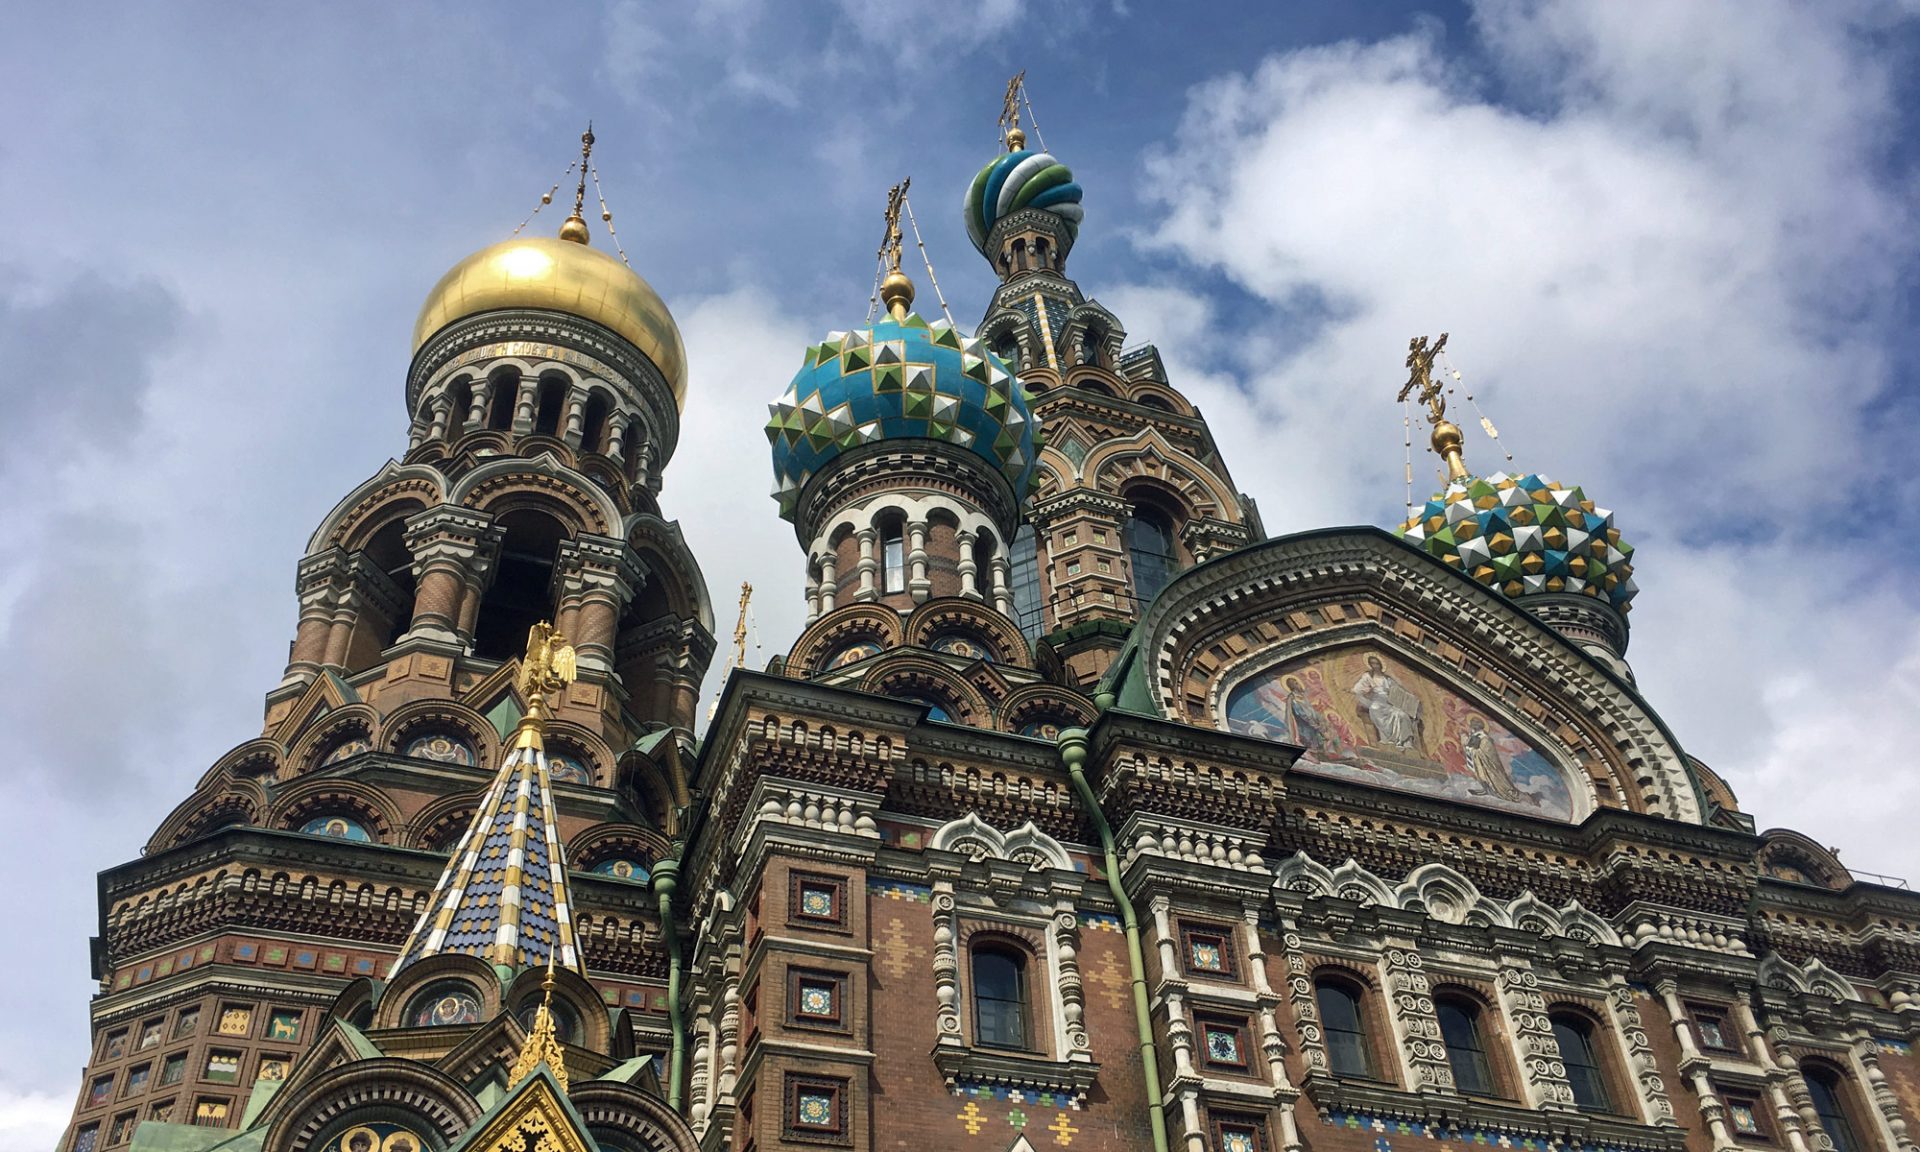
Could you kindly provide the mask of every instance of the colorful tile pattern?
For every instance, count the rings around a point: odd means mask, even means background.
[[[897,439],[936,439],[972,452],[1007,479],[1017,500],[1024,500],[1031,488],[1036,450],[1043,443],[1021,382],[977,340],[964,336],[946,320],[930,323],[914,313],[902,320],[883,318],[867,328],[835,333],[807,349],[802,367],[784,394],[772,404],[765,429],[771,444],[776,498],[783,518],[791,519],[805,483],[841,453],[864,444]]]
[[[430,901],[388,977],[425,956],[457,952],[518,968],[539,967],[556,951],[560,965],[578,966],[565,869],[546,758],[539,748],[516,748],[508,753],[473,821],[456,847]]]
[[[1551,592],[1575,593],[1603,600],[1625,613],[1638,589],[1632,580],[1633,547],[1622,540],[1609,510],[1596,506],[1579,487],[1567,488],[1541,475],[1493,475],[1453,482],[1395,531],[1406,542],[1466,573],[1478,582],[1512,596]]]
[[[1407,1136],[1439,1141],[1450,1141],[1524,1152],[1564,1152],[1565,1144],[1544,1137],[1517,1135],[1490,1129],[1468,1128],[1444,1128],[1413,1121],[1333,1110],[1323,1114],[1326,1124],[1376,1133],[1375,1152],[1392,1152],[1391,1136]],[[1604,1145],[1584,1145],[1584,1152],[1639,1152],[1622,1146]]]

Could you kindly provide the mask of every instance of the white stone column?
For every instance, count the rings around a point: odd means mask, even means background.
[[[440,439],[446,434],[449,415],[450,399],[444,393],[434,399],[431,406],[432,414],[432,421],[428,435],[432,439]]]
[[[856,570],[860,580],[860,586],[856,594],[856,601],[867,602],[877,599],[877,563],[875,555],[877,532],[872,526],[859,530],[856,537],[859,548],[859,558]]]
[[[973,551],[978,537],[973,529],[962,528],[956,533],[959,547],[958,570],[961,580],[961,597],[978,600],[983,599],[977,585],[978,565]]]
[[[482,379],[472,389],[469,410],[464,423],[464,430],[484,428],[486,423],[486,415],[493,390],[497,385],[492,379]]]
[[[928,577],[927,563],[926,540],[929,527],[925,519],[908,523],[908,557],[909,575],[908,588],[915,603],[925,602],[930,597],[931,583]]]
[[[1790,1074],[1797,1075],[1796,1071],[1782,1064],[1777,1058],[1749,1004],[1743,997],[1735,1000],[1732,1007],[1735,1020],[1747,1037],[1749,1049],[1757,1063],[1768,1072],[1768,1094],[1773,1104],[1776,1124],[1785,1137],[1791,1152],[1811,1152],[1801,1115],[1790,1096],[1785,1083]]]
[[[1725,1106],[1713,1089],[1709,1073],[1711,1062],[1699,1049],[1688,1016],[1678,994],[1676,981],[1664,978],[1654,986],[1668,1014],[1671,1027],[1681,1052],[1679,1064],[1681,1073],[1688,1078],[1698,1100],[1700,1114],[1708,1126],[1715,1152],[1724,1152],[1739,1147],[1728,1126]]]
[[[535,377],[523,376],[520,381],[516,401],[512,430],[516,435],[524,435],[530,433],[534,427],[537,399],[538,381]]]
[[[624,451],[629,422],[618,413],[609,414],[607,426],[607,446],[604,454],[618,462],[624,462]]]
[[[837,590],[837,555],[831,551],[822,552],[819,562],[820,572],[820,611],[822,615],[833,611],[836,606]]]
[[[1016,607],[1010,584],[1010,570],[1011,560],[1009,547],[1003,542],[998,545],[991,561],[991,586],[993,602],[997,611],[1011,619],[1015,619]]]
[[[584,419],[585,396],[576,391],[569,396],[563,431],[563,438],[568,444],[577,449],[581,447]]]

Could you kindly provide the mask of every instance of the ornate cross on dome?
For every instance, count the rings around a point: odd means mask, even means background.
[[[1025,134],[1020,125],[1020,106],[1025,74],[1024,69],[1008,81],[1003,100],[1003,106],[998,122],[1009,151],[1019,151],[1025,147]]]
[[[1417,394],[1417,399],[1429,407],[1429,419],[1433,427],[1430,443],[1432,450],[1446,461],[1450,480],[1460,480],[1469,476],[1462,455],[1463,435],[1460,428],[1446,418],[1446,402],[1442,383],[1433,378],[1433,362],[1446,346],[1449,334],[1444,332],[1429,346],[1427,336],[1417,336],[1410,340],[1406,365],[1411,374],[1397,397],[1403,403]]]
[[[886,229],[881,250],[889,270],[880,287],[880,296],[890,315],[899,320],[905,319],[915,294],[913,282],[901,270],[903,243],[901,219],[911,181],[910,176],[889,190],[886,212]]]
[[[591,150],[595,140],[590,123],[581,138],[582,150],[575,202],[572,214],[564,221],[559,234],[562,239],[584,244],[589,243],[589,231],[583,215],[585,187],[588,178]]]

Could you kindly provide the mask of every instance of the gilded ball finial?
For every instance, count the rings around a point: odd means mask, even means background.
[[[1020,127],[1012,127],[1007,134],[1007,143],[1009,152],[1023,150],[1026,146],[1026,134]]]
[[[880,296],[890,314],[904,319],[915,297],[916,289],[911,279],[896,268],[886,276],[881,285]]]
[[[576,213],[569,216],[563,223],[558,234],[560,239],[571,242],[585,245],[590,243],[590,234],[586,223],[582,216]]]

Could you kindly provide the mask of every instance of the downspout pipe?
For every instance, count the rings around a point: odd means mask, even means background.
[[[1107,884],[1122,920],[1128,955],[1140,1060],[1142,1064],[1154,1152],[1169,1152],[1168,1128],[1156,1047],[1154,1042],[1139,923],[1133,904],[1123,887],[1113,831],[1083,771],[1089,751],[1087,730],[1078,727],[1063,730],[1058,741],[1062,761],[1099,835]]]
[[[651,874],[653,890],[658,900],[658,910],[669,967],[667,998],[671,1039],[669,1059],[668,1105],[678,1114],[684,1107],[687,1028],[681,1001],[684,964],[674,917],[673,902],[680,864],[678,858],[668,857],[657,861]]]

